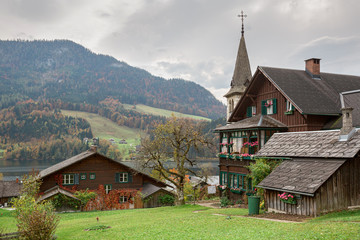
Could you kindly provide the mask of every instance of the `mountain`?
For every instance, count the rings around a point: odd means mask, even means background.
[[[63,102],[76,103],[84,103],[98,106],[100,102],[109,97],[118,100],[122,103],[131,104],[141,104],[216,119],[225,115],[225,106],[219,101],[207,90],[196,83],[179,79],[168,80],[152,75],[148,72],[139,68],[133,67],[112,57],[94,53],[80,45],[68,40],[41,41],[0,41],[0,109],[10,106],[21,100],[42,100],[46,99],[55,100],[59,99]]]

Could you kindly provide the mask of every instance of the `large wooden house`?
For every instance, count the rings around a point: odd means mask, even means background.
[[[241,190],[236,192],[242,192],[251,187],[251,182],[247,180],[246,176],[249,172],[247,167],[252,161],[252,156],[263,147],[273,134],[279,132],[290,132],[309,131],[341,128],[341,108],[344,102],[355,109],[354,116],[359,115],[357,98],[360,87],[360,77],[320,72],[320,59],[313,58],[305,61],[305,70],[298,70],[264,67],[258,67],[255,73],[238,103],[231,113],[227,125],[214,129],[220,136],[219,149],[220,185],[225,185],[230,188]],[[360,118],[354,118],[354,126],[360,126]],[[236,198],[235,194],[230,196]]]
[[[115,190],[128,190],[134,193],[142,193],[143,199],[151,197],[154,205],[146,204],[146,207],[153,207],[158,206],[158,197],[164,194],[174,195],[172,193],[164,189],[168,185],[145,174],[98,153],[94,147],[92,149],[70,158],[41,171],[39,175],[42,181],[40,192],[49,197],[53,196],[49,193],[57,194],[61,194],[65,192],[58,188],[65,190],[98,190],[101,184],[107,194]],[[143,203],[138,202],[134,204],[131,200],[128,195],[123,195],[118,197],[120,203],[132,202],[128,207],[138,208],[143,207]],[[136,197],[133,193],[132,199]]]

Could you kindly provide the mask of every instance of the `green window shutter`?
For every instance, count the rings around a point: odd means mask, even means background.
[[[291,110],[295,110],[295,109],[294,105],[291,105]]]
[[[74,184],[77,185],[79,184],[79,174],[74,174]]]
[[[221,185],[223,185],[222,178],[222,172],[220,172],[220,176],[219,183]]]
[[[266,101],[267,100],[263,100],[262,102],[261,100],[261,114],[263,115],[267,115],[267,109],[265,105]]]
[[[118,183],[119,183],[120,173],[115,173],[115,182]]]
[[[247,117],[252,117],[252,107],[247,107]]]
[[[273,98],[275,99],[272,99],[273,105],[273,114],[276,114],[277,112],[277,99]]]
[[[130,184],[133,180],[132,175],[131,173],[128,173],[128,181]]]

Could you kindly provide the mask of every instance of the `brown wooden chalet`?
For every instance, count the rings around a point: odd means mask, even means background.
[[[104,186],[106,194],[113,190],[122,190],[120,189],[134,190],[131,192],[144,192],[145,197],[153,197],[153,202],[157,203],[157,198],[162,194],[173,194],[163,188],[167,187],[166,184],[121,163],[100,154],[96,152],[96,148],[92,148],[92,149],[70,158],[41,171],[39,175],[43,182],[41,183],[40,192],[49,197],[55,194],[64,194],[61,188],[76,190],[98,190],[100,185]],[[118,200],[122,203],[129,201],[128,197],[124,196],[120,196]],[[135,207],[142,207],[143,203],[135,203]],[[147,207],[154,207],[158,205],[147,204]]]
[[[0,205],[2,206],[6,206],[10,205],[10,202],[12,198],[17,197],[21,194],[20,193],[22,185],[19,181],[0,181]]]
[[[273,135],[266,145],[256,154],[260,157],[287,158],[289,159],[284,161],[257,186],[265,189],[265,199],[268,210],[278,212],[301,215],[316,216],[326,212],[360,206],[360,129],[350,128],[344,127],[340,130],[313,131],[305,132],[277,133]]]
[[[246,180],[246,175],[249,173],[247,167],[252,160],[252,155],[261,149],[274,133],[281,132],[289,132],[310,131],[341,128],[341,108],[348,105],[354,108],[354,125],[360,127],[360,118],[355,117],[360,114],[358,108],[360,96],[360,77],[320,72],[320,59],[313,58],[305,61],[305,70],[299,70],[265,67],[258,67],[250,82],[238,103],[228,119],[228,124],[214,130],[220,135],[219,150],[220,185],[225,185],[230,188],[244,191],[251,186],[251,182]],[[236,197],[234,194],[229,196]]]

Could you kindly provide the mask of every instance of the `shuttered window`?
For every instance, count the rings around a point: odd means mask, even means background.
[[[115,182],[120,183],[131,183],[132,181],[132,174],[127,172],[119,172],[121,173],[116,173],[115,176]]]
[[[262,115],[267,115],[276,114],[277,112],[277,99],[273,98],[274,99],[269,99],[261,101],[261,111]]]
[[[74,185],[75,181],[75,174],[64,174],[62,175],[63,179],[63,183],[61,184],[66,185]]]
[[[250,106],[248,107],[247,108],[247,117],[251,117],[255,115],[256,115],[256,106]]]

